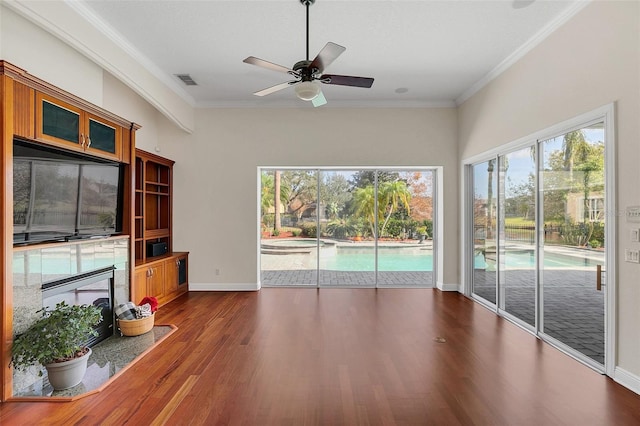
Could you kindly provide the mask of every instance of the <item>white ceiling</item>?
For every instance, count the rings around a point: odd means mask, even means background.
[[[330,106],[445,106],[459,103],[514,61],[582,7],[584,0],[509,0],[377,1],[318,0],[310,8],[310,60],[330,41],[345,46],[346,50],[325,72],[376,78],[372,89],[321,85]],[[261,107],[302,105],[291,88],[260,98],[251,93],[291,79],[287,75],[243,63],[244,57],[253,56],[288,67],[305,58],[305,7],[297,0],[201,0],[197,1],[141,0],[82,0],[74,3],[74,7],[119,44],[134,52],[139,61],[195,106],[256,106]],[[174,75],[189,73],[199,86],[186,87]]]

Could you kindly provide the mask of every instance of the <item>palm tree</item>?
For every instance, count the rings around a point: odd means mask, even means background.
[[[392,214],[396,211],[401,203],[409,215],[410,211],[410,206],[411,194],[407,186],[406,182],[399,180],[392,182],[384,182],[378,187],[379,201],[379,210],[382,215],[386,210],[386,216],[380,230],[380,235],[384,235],[384,231]]]
[[[363,217],[368,221],[372,235],[377,238],[375,226],[377,218],[380,230],[379,234],[383,235],[386,226],[392,214],[402,205],[408,212],[410,208],[409,205],[411,199],[411,195],[404,181],[396,181],[394,182],[382,182],[378,188],[377,195],[377,201],[378,203],[376,215],[376,195],[374,187],[372,185],[362,188],[356,188],[354,193],[355,213],[358,216]]]
[[[569,179],[572,185],[573,183],[573,172],[575,168],[574,166],[576,162],[581,162],[585,161],[591,150],[590,144],[586,141],[583,133],[580,129],[576,131],[570,132],[564,135],[562,148],[563,154],[563,160],[564,170],[569,172]]]
[[[263,172],[261,180],[261,206],[263,215],[267,213],[270,208],[274,208],[275,212],[279,212],[282,204],[287,204],[290,191],[287,182],[282,182],[279,178],[278,189],[276,192],[276,175],[280,176],[281,172],[279,171],[274,171],[274,173],[268,172]],[[275,222],[280,223],[279,218]],[[275,194],[279,191],[279,195]],[[274,228],[276,226],[274,222]]]
[[[369,186],[362,188],[356,188],[354,192],[354,197],[355,215],[366,219],[369,224],[372,235],[376,238],[375,225],[376,216],[375,209],[375,191],[373,186]]]
[[[493,238],[493,213],[494,215],[493,206],[493,175],[495,167],[495,159],[488,160],[488,166],[487,170],[488,174],[487,195],[487,210],[488,208],[487,217],[487,228],[486,230],[487,238]]]
[[[273,235],[278,235],[280,231],[281,227],[280,207],[281,187],[281,172],[278,170],[274,170],[274,205],[275,209],[274,216],[274,231],[277,232]]]

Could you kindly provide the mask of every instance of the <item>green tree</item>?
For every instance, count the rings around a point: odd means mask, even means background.
[[[375,191],[374,187],[371,185],[363,188],[356,188],[354,192],[354,214],[358,217],[364,218],[368,224],[372,235],[376,237],[375,227],[376,215],[375,203],[376,203]]]
[[[266,215],[272,207],[275,213],[281,211],[281,205],[287,205],[290,190],[286,182],[280,182],[279,191],[276,191],[276,185],[275,178],[279,171],[263,171],[261,177],[261,204],[262,216]],[[274,220],[274,229],[279,229],[280,225],[279,220]],[[277,192],[279,192],[279,196],[277,196]]]
[[[287,201],[286,205],[289,212],[295,214],[300,218],[305,211],[316,206],[317,200],[317,175],[315,171],[311,170],[285,170],[281,172],[282,186],[288,187]]]
[[[375,184],[376,170],[362,170],[355,173],[350,181],[353,186],[357,188],[364,188],[368,186],[372,186]],[[400,177],[398,172],[391,171],[377,170],[377,181],[379,185],[383,182],[391,182],[399,180]]]
[[[392,182],[383,182],[378,186],[379,200],[379,209],[384,215],[384,220],[382,225],[380,228],[380,235],[384,235],[385,229],[392,214],[398,210],[400,206],[410,215],[410,208],[411,194],[405,182],[400,180]]]
[[[400,180],[392,182],[382,182],[378,188],[377,195],[373,184],[363,188],[356,188],[354,192],[355,215],[363,218],[368,222],[371,233],[375,237],[379,236],[375,229],[377,219],[378,226],[380,231],[379,235],[383,235],[387,224],[390,218],[401,206],[409,213],[411,194],[405,182]],[[377,212],[376,209],[376,197],[377,199]]]
[[[281,211],[280,199],[282,194],[281,191],[281,172],[278,170],[274,170],[274,209],[275,207],[274,216],[274,235],[279,235],[281,228],[281,222],[280,209]]]
[[[348,210],[347,206],[352,198],[351,186],[346,177],[342,174],[331,172],[321,172],[322,181],[320,188],[320,199],[325,206],[325,212],[328,218],[332,220],[342,216],[344,212]]]

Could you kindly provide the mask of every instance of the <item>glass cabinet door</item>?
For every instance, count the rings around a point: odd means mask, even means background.
[[[66,146],[71,148],[80,146],[81,125],[82,121],[81,116],[82,112],[80,109],[42,94],[38,93],[37,98],[37,120],[36,137],[60,145]]]
[[[87,136],[86,147],[87,152],[91,152],[101,156],[108,156],[119,161],[121,157],[120,149],[121,143],[121,135],[120,126],[109,122],[93,115],[87,114],[86,127],[85,132]]]
[[[121,154],[122,136],[121,127],[109,121],[88,113],[75,106],[41,93],[37,93],[36,132],[36,138],[61,147],[83,152],[115,160],[121,160]]]

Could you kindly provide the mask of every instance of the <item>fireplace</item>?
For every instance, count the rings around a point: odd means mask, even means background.
[[[94,327],[99,336],[89,336],[86,345],[91,346],[113,335],[114,326],[114,266],[100,269],[49,282],[42,284],[43,307],[54,308],[56,304],[64,301],[70,305],[93,305],[102,308],[102,321]]]

